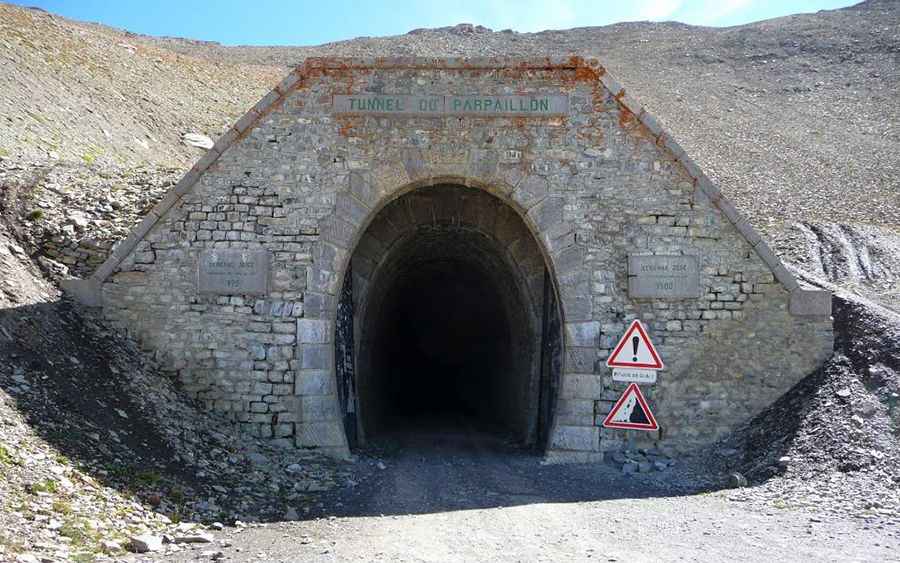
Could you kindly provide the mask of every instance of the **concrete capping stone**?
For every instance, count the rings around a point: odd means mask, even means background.
[[[619,95],[624,92],[622,85],[611,75],[607,72],[600,77],[600,80],[603,85],[612,95],[618,99]],[[628,108],[629,110],[632,108]]]
[[[755,246],[762,240],[759,234],[749,223],[745,218],[741,217],[734,225],[738,231],[746,240],[751,246]]]
[[[701,168],[690,158],[685,154],[685,158],[678,161],[684,168],[688,175],[695,180],[703,174]]]
[[[252,108],[244,114],[233,126],[238,133],[242,134],[248,130],[256,121],[261,116],[254,110],[256,109]]]
[[[66,279],[61,281],[61,287],[65,293],[83,305],[89,307],[102,307],[102,293],[99,281],[91,278],[85,279],[74,279]]]
[[[285,95],[290,92],[297,83],[300,82],[301,78],[297,70],[293,69],[277,86],[276,84],[275,89],[283,95]]]
[[[743,218],[735,207],[727,199],[721,198],[715,204],[729,221],[733,225],[738,223]]]
[[[765,241],[761,240],[754,246],[754,250],[764,263],[768,265],[776,279],[789,291],[793,291],[799,288],[799,284],[792,274],[786,269]]]
[[[259,100],[252,109],[261,117],[283,96],[276,90],[274,88]]]
[[[637,115],[638,120],[645,126],[652,136],[658,139],[664,132],[661,126],[656,118],[649,114],[646,110],[642,108],[640,114]]]
[[[209,168],[217,159],[220,153],[218,151],[215,147],[209,149],[194,165],[191,169],[191,171],[201,174]]]
[[[792,291],[790,295],[789,312],[795,316],[811,316],[830,317],[832,314],[832,292],[825,290],[807,290],[798,288]]]
[[[156,215],[158,220],[181,199],[181,194],[178,194],[175,190],[170,190],[154,207],[151,211],[151,213]]]
[[[200,178],[200,174],[193,171],[188,171],[179,181],[172,191],[180,195],[184,195],[190,191],[190,190]]]
[[[232,145],[239,135],[238,130],[231,128],[217,138],[213,148],[221,155],[226,149]]]
[[[714,204],[717,202],[723,197],[721,192],[718,187],[713,184],[704,174],[701,177],[697,179],[697,188]]]
[[[674,159],[682,163],[689,159],[688,155],[681,145],[674,140],[671,136],[667,135],[665,137],[663,146],[668,150]]]
[[[564,56],[526,58],[520,57],[346,57],[310,57],[297,69],[333,69],[344,70],[373,68],[384,69],[415,69],[419,68],[436,69],[457,69],[461,70],[484,69],[496,69],[512,67],[525,69],[576,68],[589,65],[579,57]]]

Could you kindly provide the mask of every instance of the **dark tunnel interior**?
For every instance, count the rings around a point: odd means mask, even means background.
[[[519,281],[490,238],[473,231],[452,227],[431,227],[417,230],[393,249],[374,277],[367,298],[366,318],[360,320],[365,342],[361,348],[360,377],[360,413],[369,437],[383,431],[396,432],[413,428],[447,426],[507,433],[522,441],[529,441],[536,398],[534,391],[535,328]]]
[[[375,441],[381,437],[425,430],[474,431],[533,446],[546,437],[552,403],[546,391],[554,363],[545,362],[547,281],[542,253],[520,217],[494,197],[478,190],[454,186],[437,186],[403,196],[383,209],[368,228],[353,253],[342,296],[336,337],[338,386],[345,415],[344,425],[352,447]],[[477,217],[492,217],[491,221],[478,221]],[[558,343],[558,329],[550,340]]]

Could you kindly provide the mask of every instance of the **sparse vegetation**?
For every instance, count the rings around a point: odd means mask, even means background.
[[[39,210],[32,210],[27,216],[28,220],[33,221],[37,221],[41,219],[44,215],[43,211]]]
[[[58,490],[58,483],[54,480],[48,478],[43,481],[38,482],[30,485],[29,490],[32,494],[42,493],[56,493]]]
[[[136,473],[134,480],[139,486],[148,487],[152,487],[159,483],[162,477],[157,471],[151,470],[144,470]]]
[[[93,164],[104,152],[94,146],[86,152],[81,155],[81,159],[89,166]]]
[[[15,463],[15,461],[5,446],[0,445],[0,465],[11,465]]]
[[[70,515],[73,510],[71,504],[67,501],[61,500],[59,499],[54,501],[52,507],[53,511],[59,514],[64,515]]]

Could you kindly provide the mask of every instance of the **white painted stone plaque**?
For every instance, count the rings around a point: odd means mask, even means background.
[[[633,298],[696,298],[700,296],[699,266],[697,256],[671,255],[628,255],[628,288],[629,296]]]
[[[613,381],[624,382],[632,382],[646,384],[652,384],[657,382],[657,370],[633,368],[613,368],[612,373],[612,377]]]
[[[198,289],[200,293],[225,294],[245,294],[260,295],[268,292],[269,269],[270,261],[269,250],[260,250],[218,249],[214,250],[205,250],[200,253],[198,268]]]

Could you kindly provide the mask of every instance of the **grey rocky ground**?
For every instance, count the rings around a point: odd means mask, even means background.
[[[648,560],[772,559],[885,561],[898,559],[898,376],[900,356],[896,311],[900,294],[900,151],[896,150],[900,109],[900,2],[880,0],[844,10],[797,16],[726,29],[643,23],[526,34],[463,25],[387,38],[362,38],[316,47],[227,47],[185,40],[152,38],[0,4],[0,380],[0,559],[66,559],[139,558],[259,560]],[[307,453],[273,449],[249,440],[181,398],[169,375],[156,370],[152,357],[60,297],[54,282],[89,272],[202,151],[182,140],[191,132],[215,137],[287,71],[308,56],[534,56],[570,53],[596,55],[652,110],[737,206],[807,280],[842,292],[835,315],[839,335],[835,359],[758,417],[722,442],[661,472],[624,476],[620,465],[543,467],[537,457],[476,433],[446,434],[435,440],[405,437],[362,453],[358,464],[336,464]],[[131,537],[166,543],[150,556],[125,555]],[[750,486],[727,489],[735,472]],[[207,540],[196,544],[167,542],[180,537]]]
[[[801,509],[776,498],[763,502],[746,502],[752,490],[707,492],[710,483],[694,475],[695,464],[660,472],[627,476],[611,465],[542,465],[535,455],[518,450],[499,439],[459,425],[460,430],[435,434],[426,430],[389,439],[359,459],[360,484],[329,496],[329,510],[313,519],[226,530],[213,546],[173,554],[164,560],[187,561],[216,557],[230,561],[705,561],[721,560],[768,561],[779,559],[798,561],[889,561],[900,547],[900,520],[873,513],[854,517]]]

